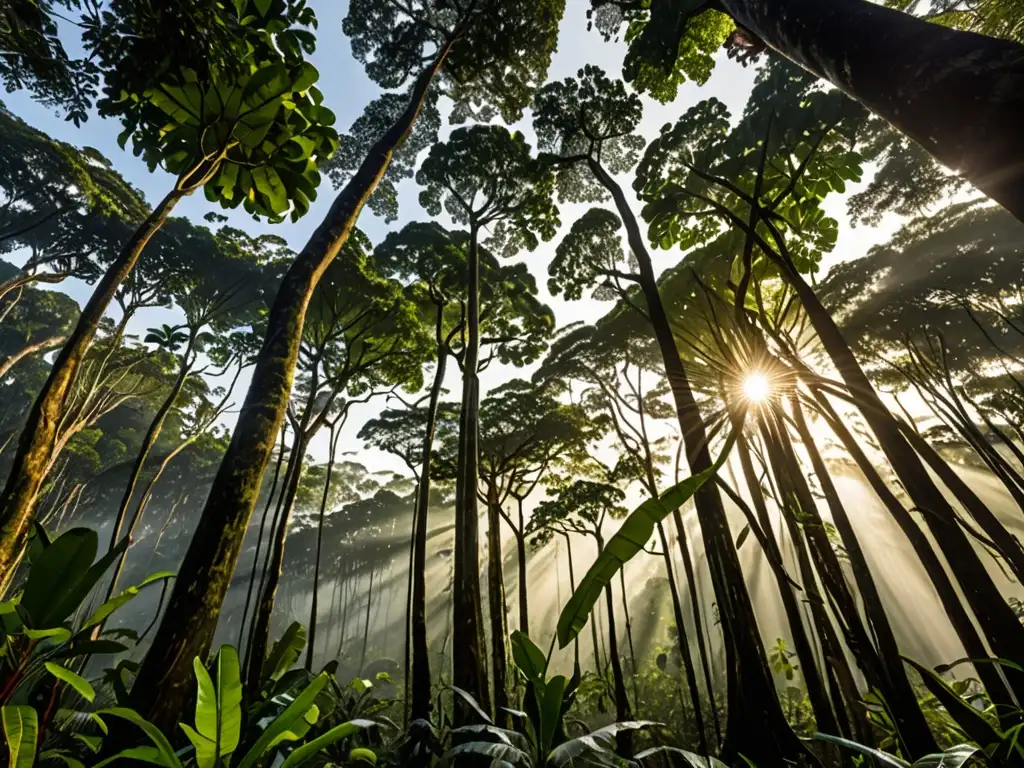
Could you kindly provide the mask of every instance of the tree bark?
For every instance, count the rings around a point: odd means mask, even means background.
[[[474,222],[470,229],[467,284],[468,288],[466,323],[467,337],[462,368],[463,386],[459,430],[459,445],[456,483],[453,602],[453,683],[476,698],[482,707],[488,707],[487,674],[481,646],[482,624],[479,555],[479,516],[477,504],[479,416],[479,381],[478,376],[480,343],[479,312],[480,297],[478,227]],[[456,722],[462,723],[461,714]]]
[[[22,431],[3,492],[0,496],[0,595],[6,591],[24,547],[30,519],[52,454],[65,401],[103,317],[121,284],[132,271],[146,245],[164,224],[177,203],[185,194],[176,186],[154,209],[132,236],[100,280],[80,315],[77,324],[56,359],[45,384],[34,402]]]
[[[319,602],[318,598],[320,582],[321,563],[323,540],[323,530],[337,447],[337,442],[340,431],[332,424],[330,429],[329,456],[323,492],[318,516],[317,535],[309,624],[309,629],[305,667],[307,671],[312,671],[312,664],[314,655]]]
[[[529,637],[528,587],[526,557],[525,520],[523,510],[523,500],[517,497],[518,519],[519,526],[513,533],[515,538],[517,551],[519,614],[519,630]]]
[[[618,645],[614,608],[614,601],[611,585],[607,584],[604,589],[608,619],[608,644],[609,662],[612,669],[617,722],[626,722],[632,720],[632,714],[628,698]],[[620,755],[632,755],[632,741],[630,732],[626,731],[616,735],[617,749]],[[598,534],[597,538],[598,556],[604,550],[604,540]]]
[[[781,765],[785,762],[816,761],[788,724],[779,703],[737,553],[734,546],[724,506],[715,484],[707,482],[696,494],[695,501],[725,638],[726,664],[729,670],[728,711],[725,742],[721,753],[726,763],[741,754],[756,764]],[[679,354],[667,315],[659,293],[649,253],[635,217],[621,188],[600,164],[591,158],[590,169],[612,196],[627,233],[629,245],[639,263],[641,284],[677,412],[691,472],[696,474],[713,467],[705,425]]]
[[[947,28],[865,0],[834,0],[825,7],[815,0],[717,0],[720,7],[770,47],[817,76],[828,81],[914,139],[943,164],[959,172],[1018,218],[1024,221],[1024,144],[1020,140],[1020,115],[1024,113],[1024,47],[1014,42]]]
[[[930,477],[917,454],[904,438],[898,421],[881,401],[831,316],[818,299],[812,288],[790,264],[784,264],[785,277],[795,290],[826,352],[838,371],[859,410],[875,435],[882,450],[916,507],[921,511],[925,522],[964,592],[966,598],[995,654],[1020,664],[1024,661],[1024,629],[999,591],[967,536],[956,519],[956,513]],[[1024,674],[1006,667],[1005,672],[1016,690],[1024,691]]]
[[[168,609],[132,688],[132,705],[140,714],[168,732],[173,729],[184,708],[191,702],[194,683],[192,660],[196,657],[205,658],[211,649],[214,633],[267,465],[286,410],[299,349],[305,313],[316,284],[351,233],[360,212],[390,164],[394,152],[410,132],[420,112],[434,78],[449,53],[447,45],[415,81],[407,109],[372,148],[356,173],[335,200],[328,214],[285,275],[268,320],[268,328],[232,438],[216,476],[168,602]]]
[[[64,342],[66,336],[62,335],[55,335],[39,341],[28,344],[6,359],[0,365],[0,381],[21,360],[38,352],[52,348],[57,346]]]
[[[443,340],[439,339],[435,376],[431,388],[422,451],[420,475],[416,501],[412,572],[411,623],[412,657],[411,685],[412,689],[411,719],[429,719],[431,704],[431,681],[426,619],[426,552],[431,475],[432,452],[440,397],[445,377],[449,352]]]
[[[488,530],[488,596],[489,618],[491,633],[491,670],[493,689],[495,722],[502,727],[508,724],[507,713],[502,709],[509,706],[507,683],[507,672],[508,654],[506,642],[507,634],[507,609],[503,575],[502,552],[500,533],[500,516],[497,507],[500,502],[497,497],[497,490],[492,483],[488,483],[487,496]]]

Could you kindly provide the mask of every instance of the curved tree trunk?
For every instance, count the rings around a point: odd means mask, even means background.
[[[899,422],[883,404],[835,323],[810,286],[790,264],[784,264],[786,280],[793,286],[826,352],[835,366],[893,469],[916,507],[922,511],[923,519],[947,561],[995,654],[1019,664],[1024,663],[1024,629],[996,586],[966,534],[956,519],[957,515],[928,474],[920,459],[903,435]],[[1024,674],[1005,668],[1015,690],[1024,691]]]
[[[719,0],[719,5],[739,24],[779,53],[831,83],[914,139],[945,165],[960,172],[977,187],[1024,222],[1024,144],[1020,140],[1020,115],[1024,113],[1024,48],[1017,43],[943,27],[865,0],[831,0],[826,8],[815,0]]]
[[[946,570],[927,537],[883,480],[875,466],[863,451],[858,441],[845,425],[823,393],[815,387],[813,381],[808,382],[819,409],[876,494],[910,542],[939,597],[945,612],[970,658],[986,658],[991,655]],[[977,676],[983,684],[990,699],[1000,707],[1013,708],[1015,700],[994,664],[980,664],[975,667]]]
[[[794,395],[791,400],[794,422],[808,455],[836,527],[849,558],[852,571],[864,605],[865,615],[878,648],[877,656],[887,688],[887,700],[901,736],[906,742],[911,755],[920,756],[935,751],[934,739],[917,702],[917,698],[906,674],[894,633],[862,548],[826,465],[809,430],[799,399]]]
[[[787,761],[815,761],[787,722],[780,706],[766,657],[752,604],[732,538],[724,506],[715,484],[707,483],[696,493],[695,502],[725,637],[726,665],[729,670],[728,713],[723,757],[727,762],[740,754],[757,764],[780,765]],[[679,354],[667,315],[659,293],[649,253],[637,222],[620,187],[597,161],[589,160],[590,169],[612,196],[627,231],[629,245],[639,263],[641,283],[678,416],[691,472],[697,474],[713,466],[705,425]]]
[[[468,288],[466,321],[467,337],[463,362],[463,385],[460,417],[455,509],[452,654],[454,684],[471,694],[484,708],[488,706],[486,666],[482,650],[482,611],[480,589],[479,542],[479,516],[477,503],[479,416],[479,382],[478,375],[480,340],[479,315],[480,293],[478,239],[479,231],[475,222],[470,229],[467,284]],[[461,724],[461,713],[455,721]]]
[[[426,552],[431,475],[431,462],[440,395],[443,388],[449,351],[440,338],[434,379],[431,389],[421,458],[420,481],[417,488],[412,570],[411,618],[412,664],[411,683],[412,691],[411,714],[412,719],[429,719],[431,704],[431,681],[426,619],[426,573],[427,561]]]
[[[59,345],[64,342],[67,336],[61,335],[55,335],[39,341],[28,344],[4,360],[0,365],[0,380],[19,362],[23,359],[44,350],[50,349]]]
[[[328,214],[286,273],[269,316],[267,332],[252,375],[251,383],[227,450],[215,478],[168,603],[168,609],[132,687],[131,705],[144,717],[170,732],[195,690],[191,659],[209,654],[221,607],[233,574],[244,537],[290,396],[306,309],[317,282],[349,236],[361,210],[389,166],[393,154],[412,129],[432,83],[450,49],[446,46],[414,82],[408,108],[374,145],[356,173],[335,200]]]
[[[121,284],[132,271],[146,245],[163,225],[184,193],[176,187],[156,207],[123,247],[117,258],[105,272],[82,311],[75,327],[54,363],[46,382],[34,402],[22,431],[4,490],[0,498],[0,595],[6,590],[24,546],[30,519],[51,458],[65,401],[103,317]]]

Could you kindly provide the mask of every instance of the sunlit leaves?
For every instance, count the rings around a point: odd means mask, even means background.
[[[622,265],[624,255],[621,236],[621,222],[615,214],[605,209],[591,208],[575,221],[569,231],[558,245],[555,257],[549,265],[548,290],[555,295],[564,294],[567,299],[580,299],[586,289],[601,281],[612,280]]]

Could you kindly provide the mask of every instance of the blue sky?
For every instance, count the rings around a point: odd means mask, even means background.
[[[338,130],[347,128],[379,91],[352,57],[349,44],[340,30],[348,6],[344,0],[311,0],[319,20],[318,49],[312,60],[321,74],[319,85],[325,96],[325,103],[338,114]],[[31,124],[70,144],[95,147],[113,161],[115,167],[152,202],[160,199],[174,182],[170,175],[161,171],[150,173],[144,163],[128,151],[121,150],[115,141],[121,127],[114,121],[93,117],[80,129],[30,99],[25,93],[3,94],[7,107]],[[699,100],[713,96],[724,102],[735,115],[743,109],[753,80],[754,70],[741,67],[721,53],[711,80],[701,88],[691,84],[681,88],[677,101],[665,106],[646,99],[642,132],[651,139],[662,125],[675,119]],[[585,13],[590,0],[569,0],[549,76],[552,80],[570,76],[586,63],[596,63],[612,74],[619,73],[624,47],[603,41],[596,32],[587,32]],[[253,233],[272,232],[283,237],[298,251],[328,208],[334,192],[325,176],[319,199],[301,222],[274,225],[258,222],[240,211],[223,211],[199,194],[182,201],[175,214],[197,220],[213,209],[229,216],[230,224]],[[546,298],[553,307],[559,325],[597,318],[607,307],[591,300],[569,303],[545,295],[546,269],[559,237],[521,258],[529,263]],[[833,214],[841,219],[839,246],[825,264],[858,256],[871,244],[886,240],[897,222],[891,219],[875,230],[849,227],[841,214],[846,202],[839,198],[829,204]],[[400,186],[400,220],[389,226],[366,210],[359,224],[375,243],[380,241],[388,231],[408,221],[426,217],[417,204],[418,187],[413,180]],[[133,325],[136,333],[161,322],[174,322],[174,314],[161,310],[146,310]],[[528,371],[503,370],[497,367],[488,370],[482,383],[485,391],[517,375],[529,375]],[[352,448],[356,448],[354,436],[359,424],[376,406],[354,414],[349,427]],[[658,267],[666,268],[678,260],[678,253],[654,252]],[[66,284],[61,288],[81,301],[88,295],[88,286]],[[382,456],[368,457],[375,463],[398,469],[392,461]],[[515,127],[532,137],[528,115]],[[562,219],[567,227],[576,213],[570,208],[563,209]],[[459,385],[452,376],[447,385],[455,392]],[[324,446],[316,444],[314,454],[325,452]]]

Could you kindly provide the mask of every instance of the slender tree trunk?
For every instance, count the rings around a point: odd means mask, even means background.
[[[804,624],[799,602],[792,584],[781,576],[778,570],[773,569],[789,627],[793,646],[801,663],[801,671],[818,730],[827,733],[839,733],[839,726],[814,655],[811,641]],[[764,534],[766,553],[774,562],[783,563],[782,553],[772,527],[767,507],[751,456],[746,437],[737,437],[736,447],[747,488]]]
[[[22,431],[4,490],[0,498],[0,594],[6,591],[24,546],[30,518],[52,454],[65,401],[102,319],[118,288],[131,272],[146,245],[162,226],[183,194],[176,186],[157,206],[129,240],[100,280],[82,311],[77,324],[56,359],[45,384],[34,402]]]
[[[844,424],[827,399],[812,383],[808,382],[820,409],[832,429],[854,461],[875,493],[904,533],[916,553],[940,599],[945,612],[970,658],[986,658],[991,655],[961,599],[942,562],[933,549],[927,537],[886,484],[871,461],[861,448],[858,441]],[[994,664],[978,664],[975,669],[991,700],[999,706],[1014,707],[1014,699]]]
[[[39,341],[28,344],[4,360],[0,365],[0,381],[19,362],[23,359],[44,350],[50,349],[63,343],[66,337],[65,335],[55,335]]]
[[[619,575],[621,598],[621,604],[623,609],[627,642],[630,656],[630,676],[632,684],[633,698],[633,705],[635,709],[639,711],[640,705],[637,684],[637,675],[638,677],[635,648],[633,641],[632,628],[632,624],[629,612],[625,580],[624,575],[624,569],[619,569]]]
[[[616,711],[616,721],[625,722],[632,720],[632,715],[625,683],[618,647],[618,643],[614,610],[614,603],[612,590],[610,584],[604,588],[608,618],[608,645],[609,659],[613,675],[614,696]],[[632,743],[631,734],[627,731],[617,735],[617,750],[620,755],[632,755]],[[598,536],[598,555],[603,551],[604,541]]]
[[[918,456],[904,438],[899,422],[883,404],[844,339],[839,329],[810,286],[791,265],[786,265],[786,278],[794,288],[822,344],[887,458],[916,507],[922,511],[924,520],[963,590],[966,598],[996,655],[1020,664],[1024,662],[1024,629],[996,586],[966,534],[956,519],[956,513],[927,473]],[[1006,672],[1016,689],[1024,690],[1024,675],[1007,667]]]
[[[575,575],[572,554],[570,535],[564,534],[567,551],[568,571],[570,586],[570,594],[574,593],[576,589]],[[574,640],[574,654],[575,666],[579,667],[579,641],[578,636]],[[596,627],[596,622],[592,621],[590,623],[593,637],[595,660],[597,656]],[[601,674],[599,664],[597,670],[599,677]]]
[[[460,415],[458,461],[456,486],[453,606],[453,683],[467,691],[486,707],[488,703],[486,666],[481,646],[482,624],[479,555],[479,519],[477,503],[479,411],[479,382],[478,377],[480,340],[479,317],[480,282],[479,277],[478,228],[474,222],[470,229],[468,257],[467,340],[464,352],[462,405]],[[455,721],[461,723],[461,716]]]
[[[500,533],[500,516],[498,509],[497,489],[489,481],[487,490],[488,536],[488,601],[491,636],[491,667],[494,701],[495,722],[503,726],[507,724],[507,715],[502,708],[507,708],[509,704],[507,684],[507,666],[508,654],[506,640],[508,634],[507,625],[507,608],[503,574],[502,551]]]
[[[39,282],[53,284],[57,284],[64,281],[69,275],[66,273],[45,273],[41,274],[23,274],[17,275],[0,284],[0,300],[10,292],[26,286],[33,283]],[[7,310],[5,307],[5,315]]]
[[[132,688],[132,706],[142,715],[167,731],[173,730],[180,714],[191,700],[194,682],[191,659],[208,655],[223,602],[235,569],[241,546],[290,396],[306,309],[318,280],[348,238],[362,208],[387,169],[394,153],[413,128],[434,78],[448,54],[447,45],[415,81],[407,109],[372,148],[356,173],[338,196],[328,214],[285,275],[268,320],[268,328],[232,438],[213,483],[190,546],[169,599],[167,611]]]
[[[248,655],[249,666],[246,673],[247,691],[259,692],[263,665],[267,655],[273,610],[283,570],[284,556],[287,533],[302,470],[302,464],[309,438],[302,427],[297,432],[291,460],[293,466],[284,489],[280,518],[275,529],[259,600],[256,605]]]
[[[691,601],[694,625],[705,685],[708,696],[708,703],[717,744],[721,748],[722,738],[712,674],[708,653],[701,608],[701,598],[695,576],[693,564],[683,520],[679,508],[673,510],[673,520],[677,533],[677,542],[679,547]]]
[[[669,542],[664,530],[664,526],[659,521],[657,528],[662,548],[673,608],[674,619],[677,626],[678,644],[690,694],[698,740],[698,752],[702,755],[708,754],[706,730],[697,681],[678,588],[670,552]]]
[[[309,631],[305,667],[307,671],[311,671],[315,648],[316,634],[319,602],[318,597],[319,593],[323,539],[323,531],[327,504],[332,480],[333,468],[335,463],[338,437],[340,436],[340,429],[336,429],[336,425],[332,424],[330,428],[329,447],[329,456],[324,487],[318,516],[317,535],[309,624]]]
[[[791,399],[794,422],[808,455],[836,527],[849,558],[852,572],[863,601],[865,614],[878,648],[877,656],[887,689],[887,700],[901,737],[906,743],[910,755],[921,756],[937,749],[926,720],[917,703],[917,698],[907,677],[895,636],[863,550],[826,465],[809,430],[799,399],[794,395]]]
[[[431,462],[439,402],[446,372],[449,353],[446,345],[439,339],[435,376],[431,389],[423,442],[419,485],[417,491],[412,571],[411,624],[412,652],[412,673],[411,678],[412,694],[411,715],[413,719],[429,719],[431,704],[431,680],[426,618],[426,578],[427,558],[426,553],[431,476]]]
[[[375,571],[371,563],[369,570],[370,572],[365,615],[359,667],[359,673],[360,675],[365,667],[367,654],[371,609],[373,598],[373,591]]]
[[[523,502],[522,498],[517,498],[518,522],[518,529],[513,531],[516,543],[517,553],[518,576],[519,618],[519,630],[529,637],[528,583],[527,578],[526,552],[525,521],[523,510]]]
[[[279,480],[281,468],[286,451],[286,442],[287,426],[283,424],[280,431],[281,439],[279,452],[275,465],[274,475],[265,505],[257,537],[244,607],[239,627],[238,648],[242,648],[243,644],[248,648],[245,635],[246,621],[255,587],[262,544],[266,527],[268,522],[270,509],[273,503]]]
[[[1019,140],[1019,116],[1024,113],[1024,48],[1019,43],[946,28],[865,0],[833,0],[825,9],[815,0],[719,0],[720,7],[774,50],[831,83],[914,139],[945,165],[956,170],[1019,219],[1024,220],[1024,145]]]
[[[731,686],[727,692],[728,714],[723,759],[728,762],[741,754],[756,764],[781,765],[787,760],[795,762],[815,760],[787,723],[776,694],[752,604],[732,538],[724,506],[715,484],[707,482],[696,494],[695,501],[725,638],[726,660]],[[627,231],[629,245],[639,263],[641,284],[675,404],[691,472],[697,474],[713,467],[705,425],[679,354],[667,315],[659,293],[651,259],[636,219],[622,190],[599,163],[590,159],[590,169],[612,196]]]
[[[191,369],[190,359],[196,335],[192,334],[181,359],[178,374],[171,389],[151,421],[133,465],[130,476],[116,514],[107,551],[111,552],[117,545],[123,524],[138,482],[150,453],[158,439],[164,424],[185,384]],[[109,600],[113,596],[127,556],[127,550],[118,557],[107,590],[105,600]],[[94,635],[98,636],[99,626]]]

